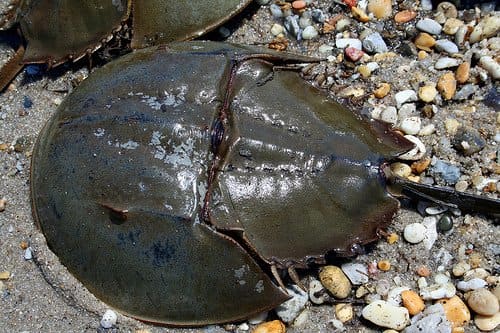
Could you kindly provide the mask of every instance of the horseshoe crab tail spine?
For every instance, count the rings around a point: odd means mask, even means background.
[[[4,91],[9,84],[17,75],[23,68],[25,64],[22,64],[22,60],[24,56],[25,48],[21,45],[12,58],[10,58],[6,64],[0,69],[0,92]]]
[[[413,199],[424,200],[431,201],[438,204],[452,208],[457,208],[464,211],[470,212],[474,212],[488,215],[494,218],[495,225],[499,223],[500,217],[500,206],[497,201],[486,197],[457,191],[453,189],[449,188],[433,186],[417,183],[397,177],[393,177],[390,181],[391,187],[403,195]]]

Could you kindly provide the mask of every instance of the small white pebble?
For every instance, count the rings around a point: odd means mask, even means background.
[[[412,116],[414,117],[409,117],[402,120],[400,128],[406,134],[413,135],[418,134],[421,128],[421,118],[416,116]]]
[[[418,138],[412,135],[405,135],[404,137],[415,144],[415,147],[409,151],[399,156],[400,159],[405,160],[418,160],[422,158],[425,154],[426,152],[426,148],[422,141]]]
[[[101,326],[106,329],[111,328],[116,324],[117,320],[117,315],[114,311],[110,310],[106,310],[106,311],[103,315],[101,320],[100,323]]]
[[[462,281],[458,282],[457,287],[459,290],[466,291],[475,290],[481,288],[483,288],[487,286],[487,282],[485,280],[477,278],[475,278],[468,281]]]
[[[440,273],[435,275],[434,280],[437,284],[439,284],[443,285],[449,282],[450,280],[450,279],[447,275]]]
[[[420,223],[414,223],[407,225],[404,229],[404,239],[410,243],[415,244],[419,243],[424,240],[426,229],[424,225]]]
[[[33,259],[33,255],[31,247],[29,247],[24,251],[24,255],[23,256],[25,260],[31,260]]]
[[[315,38],[318,36],[318,32],[314,26],[308,26],[303,30],[302,34],[302,38],[305,40],[310,40]]]
[[[382,300],[378,300],[371,303],[364,307],[362,311],[362,316],[366,319],[375,324],[382,327],[393,328],[391,329],[401,330],[409,324],[409,314],[407,308],[392,305],[387,302]]]
[[[395,98],[398,109],[399,108],[405,103],[409,102],[416,101],[418,100],[417,95],[417,93],[413,90],[410,89],[408,90],[399,91],[399,92],[395,94]]]

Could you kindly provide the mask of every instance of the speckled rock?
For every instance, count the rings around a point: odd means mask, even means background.
[[[350,294],[352,286],[348,278],[339,267],[335,266],[324,266],[319,273],[319,277],[321,282],[326,289],[335,297],[341,299],[346,298]]]
[[[469,156],[478,152],[482,150],[486,146],[486,141],[482,138],[480,133],[475,129],[468,126],[459,128],[453,138],[452,142],[453,146],[465,156]]]
[[[409,314],[407,309],[403,307],[394,306],[382,300],[378,300],[371,303],[364,307],[362,311],[362,316],[366,319],[379,326],[384,327],[400,330],[407,326],[409,322]]]
[[[345,323],[353,319],[354,315],[354,310],[352,305],[348,303],[341,303],[335,305],[335,310],[336,318],[342,322],[343,323]]]
[[[286,289],[288,294],[291,298],[277,307],[275,311],[279,318],[286,323],[291,323],[300,313],[304,308],[308,300],[308,294],[297,286],[294,285]]]
[[[108,329],[113,327],[117,322],[117,315],[114,311],[110,310],[106,310],[106,312],[104,313],[100,322],[101,327],[105,329]]]
[[[453,296],[453,297],[446,299],[439,300],[437,303],[441,304],[443,306],[446,316],[446,317],[453,327],[461,327],[465,325],[470,321],[471,317],[470,313],[467,307],[463,301],[457,296]]]
[[[381,35],[377,32],[376,32],[369,34],[362,42],[363,48],[369,53],[380,53],[387,52],[388,50],[387,46]]]
[[[495,295],[488,290],[484,288],[480,288],[470,292],[465,295],[467,302],[468,306],[476,313],[481,315],[488,316],[494,315],[495,313],[499,312],[499,300],[495,296]]]

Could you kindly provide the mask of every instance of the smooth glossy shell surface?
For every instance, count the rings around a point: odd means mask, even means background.
[[[398,202],[386,192],[382,163],[411,148],[411,144],[382,124],[368,121],[338,104],[304,82],[296,71],[275,67],[290,62],[302,62],[308,59],[226,44],[191,42],[137,51],[99,69],[86,80],[66,99],[41,133],[33,155],[31,184],[34,214],[50,245],[63,264],[99,298],[127,314],[144,320],[181,325],[189,325],[233,321],[273,308],[288,298],[267,275],[264,262],[280,266],[304,266],[311,261],[321,262],[328,251],[351,255],[356,244],[364,244],[377,239],[377,229],[387,225],[398,208]]]
[[[128,19],[132,12],[132,48],[141,48],[167,42],[191,39],[197,37],[221,24],[240,11],[249,4],[252,0],[228,0],[198,1],[182,0],[178,1],[154,0],[143,1],[123,0],[91,0],[85,1],[63,0],[21,0],[13,19],[20,23],[22,34],[26,41],[26,52],[23,59],[24,63],[45,62],[52,64],[57,64],[65,61],[69,58],[77,59],[101,46],[112,37],[115,31],[121,28],[121,23]]]

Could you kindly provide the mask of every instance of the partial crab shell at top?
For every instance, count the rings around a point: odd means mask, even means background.
[[[70,59],[78,59],[100,47],[111,38],[115,32],[121,28],[121,24],[132,14],[132,25],[133,31],[132,48],[139,48],[179,40],[185,40],[197,37],[221,24],[248,5],[251,0],[216,0],[208,2],[190,1],[164,1],[98,0],[80,1],[64,0],[60,1],[48,0],[21,0],[15,9],[4,17],[4,28],[8,28],[15,21],[19,22],[23,36],[26,42],[26,51],[22,60],[23,64],[32,63],[48,63],[55,65]]]
[[[64,61],[70,57],[76,59],[92,51],[113,35],[113,32],[121,26],[121,22],[129,16],[129,5],[126,0],[104,1],[100,0],[78,1],[58,1],[48,0],[30,1],[22,1],[18,10],[17,19],[20,23],[22,34],[26,41],[26,51],[23,59],[23,63],[46,63],[56,64]]]
[[[195,38],[215,28],[242,10],[251,3],[251,0],[223,0],[201,1],[177,1],[158,0],[154,1],[146,1],[134,2],[133,6],[133,22],[134,30],[132,42],[132,48],[141,48],[168,42]]]

